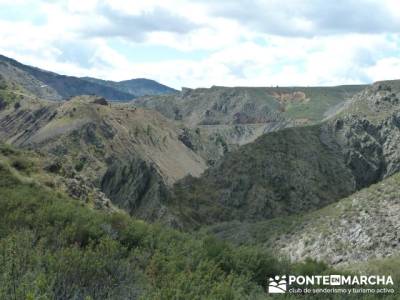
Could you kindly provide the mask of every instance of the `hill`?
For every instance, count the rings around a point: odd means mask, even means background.
[[[145,79],[129,80],[116,83],[92,78],[80,78],[72,76],[61,75],[34,67],[23,64],[13,59],[0,55],[0,74],[8,82],[17,84],[26,92],[39,98],[49,100],[62,100],[81,95],[95,95],[103,97],[109,100],[129,101],[140,95],[168,93],[175,91],[154,81]]]
[[[224,221],[237,220],[261,220],[318,209],[399,171],[399,154],[396,146],[399,141],[398,113],[399,109],[399,84],[395,81],[374,84],[356,95],[338,110],[337,114],[327,120],[308,126],[292,123],[276,113],[280,125],[267,127],[274,132],[263,135],[253,142],[254,135],[235,126],[243,125],[261,135],[263,131],[255,124],[226,124],[189,127],[180,121],[168,119],[157,113],[128,104],[110,104],[104,99],[92,96],[76,97],[67,102],[44,101],[15,92],[18,88],[9,86],[4,90],[16,94],[17,100],[8,100],[7,105],[0,113],[0,138],[8,143],[37,150],[47,154],[55,163],[54,169],[69,178],[76,179],[85,185],[98,187],[114,203],[134,215],[150,220],[161,220],[171,225],[192,227]],[[234,140],[236,144],[250,143],[238,148],[228,144],[226,136],[232,141],[236,136],[231,132],[239,132],[242,138]],[[224,126],[225,137],[220,131]],[[238,89],[239,94],[246,90]]]
[[[313,212],[282,218],[278,218],[263,222],[249,223],[234,222],[216,225],[207,230],[220,238],[229,240],[237,244],[258,245],[274,251],[288,257],[293,261],[301,261],[309,257],[335,265],[360,265],[366,261],[391,257],[396,257],[400,249],[400,238],[398,234],[400,226],[399,218],[400,198],[398,191],[400,180],[400,174],[397,173],[389,178],[353,194],[335,203]]]
[[[113,88],[122,92],[130,94],[139,97],[149,95],[153,95],[172,94],[178,92],[176,90],[152,80],[141,78],[126,80],[117,82],[115,81],[109,81],[88,77],[83,77],[81,78],[90,82],[96,83]]]
[[[99,188],[115,203],[133,214],[139,215],[144,218],[156,219],[160,218],[159,213],[164,215],[160,199],[167,187],[188,174],[199,176],[207,166],[204,159],[185,145],[179,138],[180,129],[167,119],[157,113],[123,104],[109,104],[105,99],[92,96],[79,96],[65,102],[45,101],[26,97],[15,104],[10,103],[0,111],[0,140],[24,148],[34,149],[48,155],[48,168],[61,175],[82,184]]]
[[[325,118],[339,108],[341,104],[366,87],[361,85],[353,86],[321,87],[276,87],[272,88],[266,87],[253,88],[247,87],[222,87],[214,86],[209,89],[202,88],[196,89],[190,89],[184,88],[179,94],[143,97],[135,100],[135,104],[156,110],[171,119],[181,120],[190,127],[201,125],[242,124],[256,124],[277,122],[284,118],[299,122],[308,124],[317,122]]]
[[[77,97],[63,103],[39,100],[27,97],[13,105],[9,104],[0,114],[0,137],[3,141],[27,148],[35,149],[49,155],[56,165],[55,169],[69,178],[76,178],[85,185],[93,185],[102,191],[114,203],[134,215],[150,220],[161,220],[174,226],[191,227],[231,220],[261,220],[318,209],[399,171],[399,154],[396,147],[400,137],[397,122],[399,107],[399,90],[397,81],[375,84],[353,97],[336,116],[315,125],[292,127],[263,135],[254,142],[231,150],[218,130],[212,135],[202,127],[189,128],[176,121],[169,120],[157,113],[128,104],[110,104],[104,99],[91,96]],[[219,155],[224,155],[223,159],[218,160]]]
[[[201,133],[201,139],[221,141],[224,146],[220,151],[211,153],[215,159],[211,159],[210,165],[214,164],[225,152],[234,150],[239,146],[255,141],[260,136],[269,132],[280,130],[284,128],[315,124],[341,110],[353,95],[366,87],[358,84],[357,86],[317,87],[276,87],[272,88],[266,87],[222,87],[214,86],[210,88],[189,89],[185,88],[179,93],[168,95],[142,97],[134,100],[135,105],[155,110],[167,117],[183,124],[187,129],[186,139],[192,144],[197,144],[198,136],[190,133],[196,131]]]
[[[397,146],[400,141],[399,117],[400,113],[400,94],[399,81],[377,83],[354,96],[353,100],[336,116],[322,123],[311,126],[286,129],[264,135],[255,141],[225,155],[215,166],[210,168],[199,178],[186,178],[176,184],[171,194],[171,204],[174,208],[188,224],[197,225],[232,220],[260,220],[308,211],[319,208],[349,195],[355,191],[386,178],[400,170],[400,154]]]

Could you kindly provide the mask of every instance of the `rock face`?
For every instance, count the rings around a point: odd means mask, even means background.
[[[28,103],[23,103],[21,107],[8,107],[9,109],[0,112],[0,138],[3,142],[7,142],[19,146],[24,144],[44,126],[54,118],[57,114],[57,104],[43,101],[37,101],[33,100]]]
[[[303,87],[281,88],[271,88],[263,87],[258,88],[236,87],[232,88],[215,86],[208,89],[192,89],[184,88],[181,93],[170,95],[143,97],[134,100],[135,105],[155,110],[167,117],[181,123],[191,131],[201,134],[185,134],[186,141],[193,145],[197,144],[201,155],[207,160],[209,165],[215,164],[225,153],[236,149],[240,146],[254,141],[263,134],[289,127],[308,125],[321,121],[328,115],[335,114],[351,96],[365,87],[363,86],[348,86],[307,88]]]
[[[398,191],[400,176],[397,174],[392,177],[357,193],[324,210],[320,211],[316,214],[308,216],[302,221],[298,229],[281,236],[280,240],[275,242],[274,247],[280,249],[281,253],[290,257],[294,262],[310,257],[325,261],[333,265],[367,261],[372,258],[382,258],[397,253],[400,249],[400,217],[400,197]]]
[[[185,207],[192,222],[198,224],[232,220],[260,220],[307,211],[326,205],[355,191],[355,179],[341,154],[339,145],[335,141],[328,128],[315,125],[308,127],[286,129],[264,135],[253,143],[243,146],[237,150],[227,154],[223,159],[199,178],[186,178],[175,185],[172,196],[175,200],[178,207]]]
[[[162,221],[173,226],[177,227],[181,226],[178,221],[169,211],[164,201],[167,191],[167,187],[154,165],[139,159],[128,161],[115,162],[109,167],[102,180],[101,185],[101,190],[113,200],[116,205],[133,215],[140,218],[151,221]]]
[[[62,178],[61,183],[63,186],[63,190],[65,190],[70,197],[83,201],[87,203],[92,202],[94,206],[94,208],[102,210],[114,210],[111,201],[101,190],[96,187],[90,182],[86,182],[84,177],[78,175],[73,178],[66,178],[60,177]]]
[[[336,137],[344,151],[346,163],[348,164],[356,179],[357,188],[365,187],[397,172],[400,170],[400,150],[398,146],[400,141],[400,91],[398,82],[386,82],[382,83],[378,82],[355,97],[354,101],[346,114],[335,119]]]
[[[338,200],[361,188],[368,186],[398,171],[400,167],[400,154],[398,146],[400,141],[399,113],[400,107],[398,100],[400,93],[399,82],[385,82],[376,84],[355,96],[350,105],[337,116],[319,125],[286,129],[264,135],[253,143],[244,146],[228,154],[218,163],[199,178],[188,178],[176,184],[172,196],[177,207],[184,212],[184,217],[189,223],[196,224],[212,223],[233,220],[260,220],[302,212],[318,208]]]
[[[352,97],[351,96],[365,88],[364,86],[317,87],[313,88],[298,87],[286,88],[271,88],[263,87],[258,88],[236,87],[231,88],[215,86],[209,89],[183,89],[180,94],[168,95],[135,99],[135,104],[156,110],[171,119],[182,120],[187,126],[192,127],[201,125],[242,124],[262,124],[278,122],[290,119],[294,122],[312,123],[322,120],[326,111]]]
[[[157,219],[155,210],[162,212],[163,208],[159,201],[158,194],[162,194],[167,187],[188,174],[199,176],[207,166],[204,160],[179,140],[180,129],[159,114],[127,105],[100,105],[93,103],[99,98],[88,96],[81,96],[62,103],[28,99],[22,102],[22,106],[18,109],[10,107],[0,113],[0,140],[22,147],[34,149],[47,155],[53,163],[48,168],[70,180],[66,184],[74,196],[86,200],[84,185],[92,185],[103,191],[108,198],[133,214],[146,218]],[[77,177],[83,177],[84,186],[74,182]]]
[[[93,103],[100,105],[105,105],[105,106],[109,105],[109,104],[105,98],[99,97],[101,98],[97,98],[93,100]]]
[[[307,257],[322,261],[332,265],[344,265],[364,262],[376,258],[382,258],[398,254],[400,247],[400,196],[398,189],[400,182],[400,174],[398,173],[378,183],[357,192],[337,202],[318,210],[300,215],[296,215],[273,219],[261,222],[231,222],[218,224],[207,229],[208,231],[223,239],[242,245],[256,244],[287,257],[292,261],[304,261]]]
[[[113,199],[116,199],[116,204],[132,214],[136,214],[147,213],[147,208],[154,199],[154,201],[160,201],[156,194],[160,191],[159,187],[165,188],[165,184],[155,168],[144,161],[139,159],[126,162],[114,162],[108,169],[102,178],[101,187],[102,190]],[[140,208],[142,212],[138,212]],[[144,205],[146,208],[142,207]]]

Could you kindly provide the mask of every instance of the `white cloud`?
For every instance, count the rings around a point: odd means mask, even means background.
[[[221,0],[217,6],[215,1],[199,0],[194,1],[172,0],[158,1],[154,0],[144,1],[65,0],[61,1],[0,1],[0,5],[8,5],[29,14],[28,8],[34,6],[40,22],[33,22],[32,18],[11,20],[0,16],[0,53],[36,66],[64,74],[80,76],[97,76],[105,79],[120,80],[136,77],[148,77],[177,88],[184,86],[238,85],[255,86],[284,85],[325,85],[369,82],[374,80],[400,78],[399,70],[400,52],[400,35],[394,26],[400,15],[397,0],[379,1],[380,7],[378,11],[374,11],[382,20],[369,16],[367,8],[376,7],[377,1],[367,0],[363,5],[358,1],[350,1],[347,8],[342,1],[335,2],[334,13],[343,15],[327,16],[320,1],[292,1],[291,5],[273,0],[267,1],[252,1],[253,6],[245,1],[228,2]],[[134,62],[130,58],[141,48],[134,45],[145,45],[149,48],[168,47],[176,52],[172,57],[161,60]],[[179,53],[189,53],[202,50],[206,54],[199,57],[179,58]],[[120,47],[127,43],[133,51],[129,55]],[[350,8],[357,13],[351,21],[347,20]],[[115,47],[118,39],[125,41]]]
[[[384,58],[380,60],[373,66],[366,71],[371,79],[374,81],[387,80],[396,79],[400,79],[400,58],[396,57],[391,57],[387,58]]]
[[[200,3],[207,3],[209,8],[209,13],[213,15],[235,20],[244,26],[269,34],[288,36],[314,36],[332,34],[341,34],[350,32],[357,33],[369,33],[398,32],[400,25],[400,21],[397,14],[394,11],[399,9],[399,5],[392,0],[387,1],[377,0],[342,0],[330,1],[322,0],[292,1],[268,0],[224,1],[195,0]]]

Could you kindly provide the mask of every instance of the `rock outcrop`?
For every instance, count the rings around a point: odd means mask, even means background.
[[[105,98],[100,100],[102,105],[98,105],[99,98],[91,95],[73,98],[66,102],[49,102],[28,98],[19,109],[9,107],[0,113],[0,139],[18,146],[37,150],[47,156],[52,163],[47,166],[48,170],[56,173],[66,178],[65,184],[71,196],[87,201],[90,193],[96,188],[104,192],[105,196],[98,193],[92,197],[99,198],[95,202],[99,205],[107,205],[104,196],[136,216],[154,220],[158,218],[156,209],[165,210],[157,203],[161,197],[157,196],[178,180],[189,174],[199,176],[206,167],[206,162],[179,139],[180,129],[171,122],[157,113],[126,105],[104,105]],[[154,213],[150,213],[150,207],[154,207]],[[76,178],[84,178],[83,181]]]
[[[188,178],[176,183],[172,197],[178,210],[185,212],[183,218],[194,225],[234,220],[260,220],[304,212],[319,208],[347,196],[356,191],[384,179],[400,170],[400,151],[398,147],[400,140],[399,114],[400,106],[398,99],[400,95],[400,86],[398,81],[377,83],[355,96],[349,106],[336,116],[320,124],[310,126],[286,129],[264,135],[254,142],[228,154],[200,178]]]
[[[274,246],[282,254],[287,256],[293,261],[300,261],[309,256],[333,265],[341,265],[358,262],[363,262],[370,259],[387,257],[397,253],[400,249],[400,197],[398,191],[398,187],[400,183],[400,178],[397,174],[392,177],[357,193],[329,207],[314,214],[307,215],[299,225],[292,228],[298,228],[291,232],[281,235],[279,240],[272,242]]]
[[[245,87],[220,87],[214,86],[208,89],[203,88],[195,89],[183,88],[181,93],[169,95],[143,97],[134,100],[135,105],[158,111],[166,117],[181,123],[188,129],[202,134],[185,134],[185,140],[192,145],[198,144],[199,153],[211,166],[227,152],[236,149],[240,146],[254,141],[263,134],[285,128],[308,125],[319,122],[325,118],[334,114],[341,109],[351,96],[362,90],[365,86],[312,87],[296,87],[290,88],[270,87],[251,88]]]
[[[331,265],[342,266],[357,263],[364,263],[373,259],[380,259],[392,256],[397,256],[400,249],[400,195],[398,191],[400,180],[400,172],[375,184],[361,190],[337,202],[315,211],[302,214],[273,219],[260,222],[230,222],[217,224],[208,228],[207,231],[222,239],[241,245],[247,245],[254,244],[263,247],[269,251],[273,251],[295,262],[303,261],[310,258],[325,262]]]

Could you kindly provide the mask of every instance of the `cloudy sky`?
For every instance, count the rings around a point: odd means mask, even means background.
[[[378,80],[400,78],[400,2],[396,0],[286,0],[217,0],[148,0],[144,1],[108,0],[0,0],[0,53],[26,63],[67,75],[90,76],[113,80],[121,80],[140,77],[151,78],[173,87],[208,87],[212,85],[241,86],[299,85],[326,85],[367,83]]]

